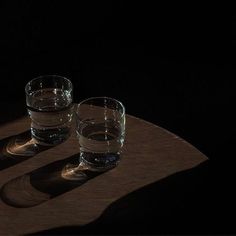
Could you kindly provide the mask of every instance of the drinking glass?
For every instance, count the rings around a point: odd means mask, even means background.
[[[39,152],[45,150],[51,146],[53,146],[63,142],[70,136],[71,130],[73,112],[72,95],[72,83],[67,79],[61,76],[53,75],[44,75],[46,76],[41,76],[29,81],[25,87],[26,99],[28,112],[31,119],[31,128],[30,133],[26,132],[22,134],[12,137],[5,146],[4,151],[6,156],[14,157],[18,156],[17,161],[23,158],[33,156]]]
[[[73,88],[72,84],[70,80],[64,77],[56,75],[44,75],[36,78],[28,82],[25,88],[26,96],[26,102],[29,115],[31,119],[31,135],[36,144],[47,146],[53,146],[61,143],[68,139],[71,133],[71,129],[73,113],[72,96],[72,92]]]
[[[65,178],[70,178],[74,179],[83,177],[81,170],[88,170],[98,172],[104,172],[117,166],[120,161],[122,148],[125,137],[125,107],[121,102],[113,98],[105,97],[93,97],[85,100],[78,104],[76,111],[76,122],[77,120],[76,131],[78,140],[80,147],[80,163],[76,165],[68,164],[62,173]]]

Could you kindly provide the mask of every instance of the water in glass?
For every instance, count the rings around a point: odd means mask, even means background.
[[[70,136],[71,124],[73,114],[72,99],[71,95],[69,91],[56,88],[46,88],[38,90],[32,92],[30,98],[29,96],[30,101],[27,101],[28,107],[28,112],[32,120],[31,125],[31,132],[33,137],[39,144],[48,145],[55,145],[63,142]]]
[[[120,123],[113,120],[107,120],[100,123],[90,119],[84,121],[80,123],[79,128],[77,131],[80,147],[80,156],[81,162],[89,165],[91,169],[104,171],[105,169],[109,169],[116,166],[119,162],[120,158],[120,151],[124,141],[124,133]]]

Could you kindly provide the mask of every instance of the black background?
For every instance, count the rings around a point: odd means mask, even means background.
[[[0,17],[0,83],[1,87],[0,102],[2,107],[0,121],[3,123],[26,113],[25,107],[24,88],[26,82],[37,76],[45,74],[56,74],[65,76],[72,80],[74,87],[74,101],[78,102],[85,98],[92,96],[109,96],[117,98],[124,103],[128,114],[137,116],[161,126],[175,133],[188,141],[209,157],[222,179],[231,172],[227,169],[234,160],[233,148],[234,144],[233,120],[232,115],[234,108],[235,92],[233,74],[233,61],[229,54],[231,42],[226,24],[230,18],[221,7],[192,4],[169,3],[163,4],[158,3],[118,1],[11,1],[1,2]]]

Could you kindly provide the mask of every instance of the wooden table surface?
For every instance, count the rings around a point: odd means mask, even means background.
[[[30,129],[30,121],[27,116],[6,124],[0,126],[0,184],[1,190],[0,199],[0,235],[19,235],[37,232],[44,230],[63,226],[76,225],[83,225],[92,222],[98,218],[110,204],[134,191],[180,171],[187,170],[207,160],[207,157],[191,145],[179,137],[158,126],[140,119],[127,115],[126,130],[126,138],[123,150],[122,160],[117,167],[105,173],[96,176],[91,174],[89,179],[82,183],[66,180],[61,177],[61,172],[66,163],[78,160],[79,146],[75,133],[65,142],[55,147],[43,150],[32,157],[22,157],[18,156],[13,158],[7,155],[4,149],[10,137],[20,134]]]

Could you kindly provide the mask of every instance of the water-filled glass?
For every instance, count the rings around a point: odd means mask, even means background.
[[[63,170],[62,173],[63,178],[73,180],[83,180],[87,178],[86,171],[91,171],[95,173],[107,171],[117,166],[121,159],[121,154],[125,136],[125,107],[121,102],[115,99],[106,97],[94,97],[85,100],[78,104],[75,110],[76,116],[76,131],[80,149],[80,153],[78,163],[68,163]]]
[[[124,142],[125,134],[125,109],[122,103],[112,98],[104,97],[93,97],[95,98],[90,98],[83,101],[77,106],[76,111],[76,116],[77,126],[76,130],[78,139],[80,146],[80,162],[84,163],[88,166],[93,170],[99,171],[103,171],[114,167],[118,164],[120,160],[122,147]]]
[[[71,81],[65,77],[54,75],[47,75],[38,77],[28,82],[25,88],[28,113],[31,119],[31,131],[32,139],[38,144],[48,146],[53,146],[61,143],[68,139],[71,133],[71,129],[73,113],[72,94],[73,87]]]

